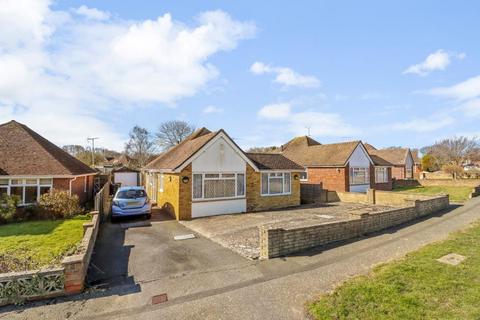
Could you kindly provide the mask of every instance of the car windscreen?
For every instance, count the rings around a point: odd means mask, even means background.
[[[119,191],[116,196],[117,199],[129,199],[142,198],[147,196],[144,190],[121,190],[123,191]]]

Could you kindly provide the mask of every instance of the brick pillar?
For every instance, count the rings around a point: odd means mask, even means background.
[[[65,269],[65,290],[66,294],[75,294],[83,292],[84,286],[85,270],[84,266],[83,259],[75,259],[79,256],[73,256],[71,257],[67,257],[62,263]],[[67,259],[72,257],[73,259]]]
[[[376,202],[376,197],[375,199],[376,194],[375,196],[376,191],[375,189],[369,188],[367,191],[367,202],[373,204],[377,203]]]

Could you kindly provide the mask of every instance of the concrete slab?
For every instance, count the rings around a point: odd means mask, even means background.
[[[267,224],[290,225],[294,224],[299,226],[317,224],[327,222],[346,220],[356,218],[359,213],[363,213],[383,211],[392,207],[363,204],[338,202],[321,205],[306,205],[289,209],[228,215],[215,216],[196,219],[189,221],[181,221],[182,224],[194,231],[232,250],[249,259],[258,259],[259,255],[259,232],[258,227]]]
[[[436,260],[439,262],[450,265],[455,266],[459,264],[465,260],[466,258],[465,256],[455,253],[450,253]]]

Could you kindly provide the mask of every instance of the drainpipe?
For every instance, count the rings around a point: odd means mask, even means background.
[[[72,182],[73,182],[78,178],[76,177],[75,177],[69,181],[69,193],[71,197],[72,195]]]

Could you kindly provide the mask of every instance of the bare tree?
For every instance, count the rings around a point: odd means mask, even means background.
[[[425,154],[430,154],[436,158],[440,165],[452,165],[459,166],[463,164],[466,160],[471,160],[479,157],[480,151],[480,146],[476,138],[471,139],[466,137],[460,136],[461,137],[456,137],[445,139],[435,143],[434,145],[424,148]]]
[[[71,155],[73,156],[77,156],[80,153],[85,152],[85,148],[83,146],[79,145],[64,145],[62,148],[63,150],[67,152]]]
[[[136,126],[129,132],[129,141],[125,145],[125,153],[132,158],[132,161],[135,166],[140,168],[145,166],[148,162],[150,158],[155,151],[155,144],[152,137],[151,133],[147,129],[137,126]]]
[[[195,130],[194,126],[184,121],[172,120],[173,121],[168,121],[161,124],[156,134],[157,139],[157,143],[162,150],[166,150],[180,143],[187,137]]]

